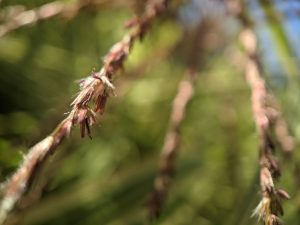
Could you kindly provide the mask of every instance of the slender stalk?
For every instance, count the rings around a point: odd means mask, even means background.
[[[16,204],[28,189],[32,180],[34,179],[39,167],[43,165],[47,160],[48,156],[55,151],[64,138],[69,135],[73,126],[77,124],[80,126],[82,138],[87,134],[91,138],[91,132],[90,127],[96,122],[96,113],[103,114],[108,97],[114,91],[114,87],[111,82],[113,75],[121,69],[135,41],[142,38],[149,29],[154,19],[166,10],[169,0],[148,0],[144,14],[139,18],[134,18],[130,23],[131,32],[124,36],[122,40],[115,44],[104,58],[104,64],[100,71],[91,73],[93,74],[82,80],[80,85],[81,89],[77,96],[71,105],[72,109],[68,116],[63,120],[51,134],[31,148],[19,168],[7,181],[3,186],[2,191],[3,195],[0,205],[0,224],[3,224],[11,211],[15,208]]]
[[[203,21],[199,26],[195,35],[192,41],[191,50],[188,57],[187,70],[184,75],[178,86],[177,92],[173,101],[168,128],[166,132],[163,146],[162,146],[160,159],[159,170],[154,182],[154,189],[151,197],[148,203],[148,214],[150,221],[159,217],[161,213],[164,204],[167,198],[175,170],[176,159],[180,146],[180,135],[181,137],[180,129],[181,125],[185,118],[186,114],[187,106],[193,97],[194,95],[194,88],[197,72],[197,68],[199,65],[199,59],[201,54],[201,50],[199,47],[202,39],[210,24]]]
[[[186,111],[186,107],[192,98],[194,94],[194,83],[193,79],[186,77],[190,76],[194,76],[195,71],[188,71],[182,80],[179,84],[178,89],[176,96],[173,101],[171,116],[169,123],[169,128],[166,134],[163,146],[161,152],[159,171],[157,176],[154,182],[154,190],[151,198],[148,204],[149,214],[150,221],[157,218],[160,214],[170,188],[171,180],[173,176],[175,168],[175,163],[180,143],[180,137],[179,128],[185,116]]]
[[[270,114],[270,110],[267,104],[268,100],[268,92],[264,81],[262,77],[259,65],[255,56],[256,54],[256,41],[254,33],[250,29],[245,29],[241,34],[241,40],[249,57],[248,58],[246,64],[245,73],[247,81],[248,82],[252,92],[252,108],[260,143],[259,153],[260,163],[260,182],[262,197],[261,201],[254,211],[253,215],[258,215],[259,218],[263,220],[265,225],[277,225],[281,223],[279,216],[283,215],[282,200],[285,199],[289,199],[289,195],[283,190],[275,188],[274,179],[278,178],[281,174],[279,164],[274,155],[275,145],[276,138],[275,140],[271,135],[272,125],[272,118]]]
[[[287,126],[277,109],[271,104],[274,97],[271,94],[268,90],[262,75],[263,73],[257,50],[257,42],[256,37],[251,28],[251,21],[245,13],[244,5],[240,5],[235,9],[239,9],[236,14],[244,26],[240,35],[240,40],[244,48],[247,58],[245,64],[245,73],[246,79],[250,87],[252,94],[251,98],[253,115],[259,138],[259,151],[260,173],[260,181],[262,200],[253,212],[253,215],[257,215],[260,220],[261,218],[265,225],[278,225],[282,223],[278,216],[283,216],[282,200],[290,198],[287,192],[275,187],[275,180],[280,177],[281,173],[279,164],[275,157],[275,152],[276,142],[280,143],[283,150],[286,154],[290,154],[293,149],[293,139],[288,133]],[[227,1],[230,3],[234,3],[238,4],[238,1]],[[271,134],[275,128],[275,135]]]

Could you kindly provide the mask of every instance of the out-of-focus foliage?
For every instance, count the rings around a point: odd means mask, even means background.
[[[173,5],[169,15],[156,23],[142,42],[135,45],[123,71],[115,79],[117,97],[111,97],[104,115],[93,128],[93,140],[81,139],[78,129],[75,129],[46,166],[21,206],[22,210],[15,212],[11,221],[21,225],[88,224],[143,224],[146,218],[146,203],[151,192],[164,136],[168,123],[172,100],[176,92],[178,83],[184,73],[194,34],[202,21],[209,18],[210,23],[204,43],[199,43],[201,52],[196,93],[188,109],[187,114],[181,129],[182,141],[171,191],[164,211],[157,224],[168,225],[194,224],[209,225],[221,224],[225,225],[256,224],[256,220],[250,217],[252,210],[259,200],[258,163],[258,143],[251,112],[250,93],[242,72],[241,50],[237,38],[240,28],[237,19],[227,15],[222,4],[212,1],[192,0],[182,2],[180,6]],[[79,12],[71,21],[58,16],[17,30],[0,38],[0,175],[2,181],[15,170],[29,147],[51,131],[69,109],[69,105],[79,86],[74,82],[90,74],[93,68],[101,68],[101,59],[113,44],[125,34],[123,23],[139,10],[140,1],[120,7],[112,1],[99,9]],[[283,112],[298,140],[300,133],[299,119],[300,5],[298,1],[266,0],[248,0],[247,10],[254,23],[254,28],[258,36],[260,51],[268,82],[281,103]],[[284,206],[286,212],[283,220],[288,224],[299,224],[299,175],[294,173],[294,164],[283,162],[283,175],[280,183],[293,197]],[[1,0],[0,9],[20,4],[30,8],[41,6],[49,1],[41,0],[13,1]],[[294,159],[299,162],[299,154],[295,153]]]

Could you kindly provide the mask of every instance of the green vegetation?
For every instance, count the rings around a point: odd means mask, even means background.
[[[191,52],[199,51],[194,95],[187,107],[186,115],[180,127],[181,142],[174,176],[163,212],[158,220],[152,223],[163,225],[188,225],[192,224],[211,225],[244,225],[257,224],[257,219],[250,216],[260,200],[258,147],[259,143],[251,108],[251,91],[244,78],[243,61],[245,55],[240,47],[238,36],[243,27],[235,16],[216,16],[210,6],[203,3],[203,8],[212,15],[196,50],[191,47],[200,26],[186,20],[180,13],[189,3],[185,1],[173,1],[167,14],[156,20],[141,42],[135,43],[122,71],[118,72],[113,81],[117,95],[109,97],[104,114],[98,117],[97,122],[91,129],[93,139],[81,138],[79,126],[72,130],[70,137],[63,142],[40,170],[30,189],[8,220],[8,224],[33,225],[96,225],[137,225],[144,224],[147,219],[147,202],[150,198],[158,168],[160,153],[168,126],[173,101],[179,83],[186,71]],[[13,30],[0,38],[0,177],[3,182],[16,170],[30,147],[47,136],[71,109],[70,105],[79,89],[75,81],[90,75],[95,67],[98,71],[102,65],[102,58],[114,43],[120,40],[127,31],[123,23],[141,11],[138,1],[123,1],[112,0],[91,8],[80,10],[71,17],[66,13]],[[281,111],[290,125],[297,141],[300,137],[299,114],[299,65],[286,57],[294,58],[293,47],[288,45],[282,24],[272,20],[271,14],[277,9],[261,2],[260,8],[266,15],[271,42],[275,43],[278,56],[288,79],[284,88],[270,85],[281,105]],[[299,208],[300,188],[299,175],[294,169],[300,158],[297,148],[290,162],[279,149],[275,154],[281,162],[282,177],[275,185],[286,190],[292,199],[283,203],[285,213],[282,219],[287,225],[299,224]],[[8,8],[17,5],[24,5],[27,10],[38,7],[48,2],[44,0],[10,1],[0,0],[0,28],[9,18]],[[267,83],[272,83],[272,77],[266,69]],[[61,1],[68,5],[77,1]],[[264,63],[262,67],[273,67]]]

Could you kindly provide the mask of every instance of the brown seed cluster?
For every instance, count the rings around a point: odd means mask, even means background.
[[[84,137],[86,133],[91,139],[91,132],[90,127],[96,122],[96,112],[103,114],[107,100],[111,93],[114,93],[114,87],[111,82],[114,74],[123,69],[123,65],[125,60],[128,56],[132,46],[136,39],[142,39],[146,32],[150,27],[154,18],[163,12],[166,8],[168,1],[166,0],[154,0],[146,4],[146,10],[144,15],[141,18],[135,17],[128,22],[127,25],[132,31],[119,42],[112,46],[108,54],[104,57],[103,62],[104,64],[102,69],[98,72],[93,72],[92,75],[81,81],[80,84],[81,90],[75,99],[71,104],[73,108],[68,118],[72,121],[72,125],[79,124],[81,131],[81,136]]]

